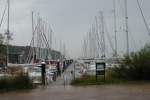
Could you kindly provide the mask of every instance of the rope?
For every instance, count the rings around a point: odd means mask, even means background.
[[[0,28],[1,28],[4,18],[6,12],[7,6],[7,5],[6,3],[4,11],[2,15],[2,17],[0,23]]]
[[[150,36],[150,31],[148,25],[146,21],[146,19],[144,15],[143,11],[140,5],[139,0],[137,0],[137,2],[140,12],[142,16],[142,18],[144,22],[145,26],[149,36]]]

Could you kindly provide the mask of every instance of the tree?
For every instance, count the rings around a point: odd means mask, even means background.
[[[1,67],[5,66],[6,58],[5,54],[6,56],[6,46],[3,45],[4,40],[4,36],[0,33],[0,67]]]
[[[0,55],[2,59],[6,54],[6,46],[4,44],[4,37],[0,32]]]
[[[2,56],[3,55],[5,50],[4,49],[3,40],[4,42],[4,37],[0,32],[0,55]]]
[[[4,44],[4,37],[0,32],[0,55],[3,56],[4,56],[6,52]]]
[[[4,37],[0,32],[0,45],[4,44],[3,43]]]
[[[129,56],[125,56],[119,67],[114,68],[114,76],[120,78],[132,80],[150,80],[150,44],[146,44],[142,49],[136,52],[131,53]]]

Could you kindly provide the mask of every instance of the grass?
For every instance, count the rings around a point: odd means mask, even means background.
[[[120,79],[112,77],[112,71],[111,70],[107,70],[105,76],[105,82],[104,80],[104,76],[98,76],[97,80],[96,81],[96,77],[94,74],[93,76],[89,75],[83,75],[82,77],[78,78],[77,78],[74,80],[72,80],[71,85],[76,86],[81,86],[96,85],[114,85],[118,84],[116,85],[127,84],[125,85],[130,84],[137,84],[150,83],[150,81],[144,80],[139,80],[141,81],[137,80],[132,80]]]
[[[82,77],[78,78],[77,78],[71,82],[71,85],[79,86],[94,85],[98,85],[113,84],[120,84],[128,82],[126,80],[112,79],[108,79],[108,77],[105,78],[105,80],[104,80],[104,76],[99,76],[96,81],[96,77],[95,76],[83,75]]]

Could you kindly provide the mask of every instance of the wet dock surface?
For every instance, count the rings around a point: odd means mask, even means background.
[[[13,92],[0,94],[0,100],[150,100],[150,84],[145,84],[141,85],[117,85],[97,86],[83,87],[79,87],[65,86],[67,87],[61,86],[50,86],[46,88],[43,88],[41,87],[37,89],[31,91],[17,92]]]
[[[56,82],[45,87],[40,87],[36,89],[29,91],[23,91],[3,93],[0,94],[0,100],[150,100],[150,83],[140,84],[134,85],[136,84],[126,85],[106,85],[82,87],[75,87],[71,86],[67,83],[64,86],[64,75],[66,75],[68,80],[67,82],[68,82],[72,79],[72,76],[70,72],[72,70],[73,66],[73,63],[70,68],[69,67],[63,75],[62,73],[62,76],[58,78]]]

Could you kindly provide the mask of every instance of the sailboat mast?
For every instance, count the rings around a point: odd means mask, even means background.
[[[125,2],[125,16],[126,28],[126,38],[127,46],[127,50],[126,53],[127,51],[127,56],[129,56],[129,38],[128,25],[128,15],[127,4],[127,0],[123,1]]]
[[[101,28],[102,29],[101,32],[102,46],[102,58],[105,59],[105,55],[106,57],[105,52],[105,38],[104,29],[105,31],[104,26],[104,16],[102,11],[100,11],[100,15],[101,25],[102,25]]]
[[[98,43],[99,39],[98,41],[98,26],[97,17],[95,17],[95,37],[96,35],[95,40],[96,42],[95,43],[97,44],[96,47],[96,58],[99,58],[99,53],[98,49],[99,45],[97,43]]]
[[[114,27],[115,39],[115,56],[116,58],[118,54],[117,45],[117,29],[116,16],[116,0],[113,0],[114,10]]]
[[[10,0],[8,0],[8,25],[7,23],[8,27],[8,32],[9,34],[9,29],[10,25],[9,27],[10,19]]]
[[[8,12],[7,25],[7,35],[6,33],[7,37],[7,41],[6,50],[7,48],[6,53],[7,51],[6,58],[6,66],[8,66],[9,60],[9,46],[8,48],[10,36],[10,32],[9,29],[10,31],[9,27],[10,29],[9,23],[10,25],[10,0],[7,0],[8,6]]]
[[[34,46],[35,48],[34,44],[35,46],[34,42],[35,42],[34,38],[35,34],[34,36],[35,32],[34,34],[34,12],[32,10],[32,30],[33,42],[33,61],[35,61],[35,50]]]

